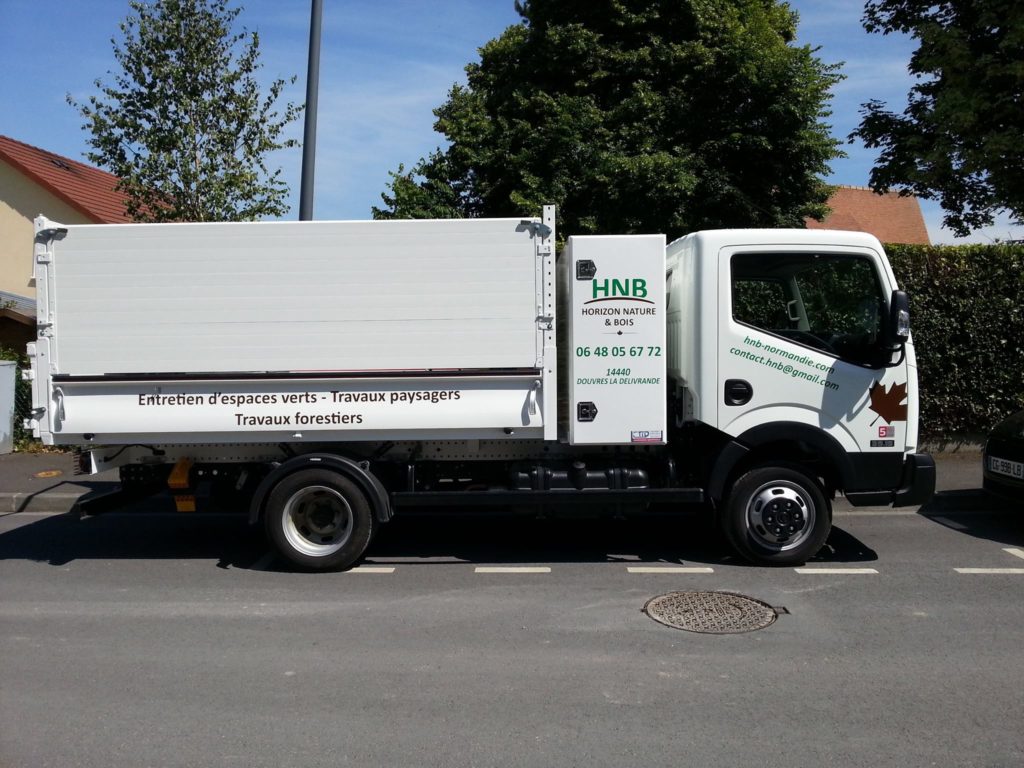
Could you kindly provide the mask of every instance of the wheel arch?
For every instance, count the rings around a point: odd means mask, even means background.
[[[736,478],[755,466],[770,462],[784,462],[798,465],[812,471],[824,481],[826,491],[833,491],[846,487],[854,472],[849,455],[835,438],[822,430],[800,422],[778,422],[755,427],[730,440],[721,451],[711,470],[707,485],[708,496],[719,504]]]
[[[249,523],[254,524],[258,523],[265,511],[267,500],[273,488],[285,478],[301,470],[313,468],[328,469],[354,482],[366,497],[378,522],[384,523],[391,519],[392,513],[389,496],[385,488],[370,470],[368,461],[356,461],[337,454],[325,453],[314,453],[294,457],[275,466],[262,480],[254,492],[249,511]]]

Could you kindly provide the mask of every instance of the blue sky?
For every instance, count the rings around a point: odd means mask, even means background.
[[[411,165],[442,142],[432,129],[432,108],[443,102],[452,83],[464,80],[463,66],[477,57],[477,48],[519,19],[510,0],[324,0],[324,10],[314,216],[319,219],[366,219],[386,185],[388,171],[403,163]],[[95,90],[93,82],[115,66],[110,40],[129,11],[127,0],[0,0],[0,91],[0,134],[76,159],[83,159],[87,146],[79,115],[64,101],[67,93],[82,100]],[[897,36],[868,35],[859,24],[863,4],[855,0],[794,0],[789,4],[800,13],[799,42],[819,47],[819,57],[828,63],[842,62],[846,79],[834,90],[832,123],[834,135],[844,137],[857,125],[859,104],[875,97],[900,110],[912,81],[905,71],[913,41]],[[260,33],[265,78],[299,76],[286,95],[289,100],[303,102],[310,3],[306,0],[239,0],[244,10],[238,22]],[[942,228],[939,206],[921,201],[932,242],[986,242],[993,238],[1024,237],[1024,229],[1001,217],[993,227],[958,241]],[[858,144],[849,144],[847,158],[834,161],[830,182],[865,186],[875,154]],[[298,150],[280,152],[274,160],[292,189],[292,214],[297,218],[301,157]],[[300,139],[303,126],[296,124],[291,133]]]

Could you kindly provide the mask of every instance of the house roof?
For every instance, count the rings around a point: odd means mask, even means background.
[[[97,223],[123,223],[132,221],[125,211],[125,196],[114,189],[119,179],[110,173],[74,160],[29,145],[0,135],[0,158],[55,196]]]
[[[36,303],[35,299],[4,291],[0,291],[0,318],[10,318],[27,325],[34,325],[36,316]]]
[[[834,191],[827,204],[833,210],[822,222],[807,219],[805,223],[809,229],[834,229],[863,231],[874,235],[883,243],[931,244],[918,200],[914,195],[902,196],[897,192],[878,194],[866,187],[840,186]]]
[[[36,300],[32,298],[0,290],[0,305],[34,317],[36,313]]]

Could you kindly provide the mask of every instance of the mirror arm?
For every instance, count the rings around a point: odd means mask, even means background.
[[[901,343],[899,347],[899,357],[896,361],[892,361],[891,357],[893,350],[889,350],[890,362],[886,363],[883,367],[888,368],[896,367],[902,364],[906,357],[906,343]]]

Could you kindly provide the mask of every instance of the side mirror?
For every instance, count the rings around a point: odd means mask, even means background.
[[[908,341],[910,334],[910,321],[909,298],[906,292],[896,289],[892,294],[890,304],[889,318],[886,330],[886,340],[891,348],[899,348]]]

